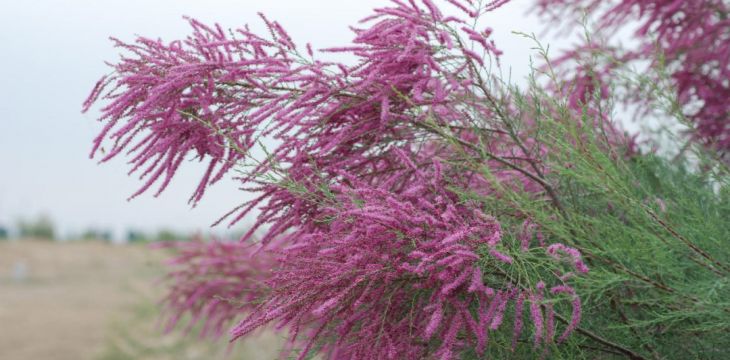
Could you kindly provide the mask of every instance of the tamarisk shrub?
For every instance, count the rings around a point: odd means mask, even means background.
[[[582,16],[584,12],[596,16],[599,34],[593,34],[606,40],[604,45],[587,44],[568,51],[562,59],[570,59],[592,53],[601,52],[610,54],[612,59],[592,70],[598,77],[608,75],[617,64],[648,62],[653,66],[666,67],[675,89],[678,102],[685,116],[693,123],[695,139],[725,155],[730,148],[730,105],[726,100],[730,95],[730,17],[730,3],[725,0],[618,0],[607,1],[587,0],[576,1],[556,0],[537,0],[536,5],[542,15],[556,24],[566,25],[566,18]],[[622,46],[613,41],[623,28],[633,29],[633,42]],[[629,89],[631,102],[646,106],[650,104],[645,94],[637,93],[638,89]],[[573,72],[579,79],[586,74],[579,68]]]
[[[273,273],[265,281],[269,294],[259,297],[265,302],[256,306],[241,302],[240,311],[249,315],[231,331],[235,339],[273,321],[278,328],[291,328],[290,347],[297,346],[297,336],[303,336],[301,353],[306,355],[318,339],[335,339],[321,345],[319,351],[333,358],[420,358],[432,355],[449,358],[466,348],[482,354],[488,345],[489,333],[502,327],[508,304],[514,302],[513,336],[516,342],[522,331],[522,304],[527,297],[531,305],[530,318],[535,324],[534,346],[554,343],[555,324],[544,325],[543,301],[547,301],[542,281],[535,290],[520,287],[516,282],[503,281],[516,256],[528,250],[525,246],[514,255],[502,240],[502,229],[496,218],[484,214],[478,208],[459,203],[455,194],[447,191],[437,162],[433,174],[414,168],[405,157],[404,169],[393,174],[393,178],[410,179],[412,184],[395,194],[388,185],[373,187],[347,174],[351,186],[332,186],[332,198],[321,200],[331,205],[323,206],[317,221],[328,225],[295,229],[291,235],[293,244],[271,246],[251,259],[278,257]],[[257,274],[249,274],[250,261],[242,266],[226,259],[246,260],[252,247],[244,243],[226,244],[228,256],[215,251],[222,244],[182,244],[176,263],[182,263],[184,269],[173,274],[175,286],[168,297],[177,316],[190,312],[194,317],[211,308],[204,328],[236,313],[215,308],[221,299],[205,298],[206,291],[219,285],[220,296],[241,293],[236,299],[260,295]],[[551,279],[556,285],[550,290],[553,295],[567,294],[573,310],[570,321],[557,341],[562,342],[576,328],[581,312],[580,301],[566,281],[569,276]],[[541,251],[559,261],[556,251],[567,252],[576,263],[566,269],[583,273],[587,271],[577,250],[558,244]],[[229,282],[212,280],[216,271]],[[566,297],[554,296],[549,304],[561,301]],[[556,260],[553,272],[562,272]],[[494,272],[485,274],[481,263]],[[191,253],[201,260],[191,262]],[[538,243],[529,247],[542,248]]]
[[[350,179],[351,186],[333,186],[333,205],[323,208],[320,215],[328,226],[294,231],[297,243],[281,250],[280,266],[268,282],[273,293],[264,304],[233,329],[234,337],[242,336],[265,323],[275,321],[294,329],[294,336],[309,323],[317,323],[304,348],[305,354],[318,336],[338,340],[324,347],[332,357],[359,358],[421,358],[433,353],[437,356],[449,358],[465,347],[483,352],[488,343],[488,332],[500,328],[509,301],[532,290],[518,288],[516,283],[499,279],[503,267],[509,267],[514,262],[501,240],[502,230],[498,221],[470,204],[460,204],[457,197],[447,190],[438,164],[433,167],[435,172],[415,168],[404,159],[404,169],[390,176],[409,184],[395,193],[388,182],[375,187],[347,174],[342,175]],[[495,272],[488,277],[498,279],[496,283],[486,282],[480,262]],[[575,310],[579,315],[580,307],[578,303]],[[539,334],[535,345],[540,345]],[[535,312],[533,318],[543,315]]]
[[[99,81],[84,104],[84,112],[97,102],[103,102],[100,119],[105,126],[94,142],[93,156],[106,142],[112,143],[102,162],[126,153],[143,182],[135,197],[157,184],[157,194],[164,190],[187,157],[209,162],[189,201],[200,202],[206,189],[235,168],[244,189],[258,196],[225,216],[231,226],[247,215],[256,213],[256,222],[238,243],[191,243],[178,245],[167,303],[171,327],[187,314],[204,323],[204,331],[217,334],[236,318],[231,334],[234,340],[270,324],[290,333],[286,353],[297,353],[300,359],[316,353],[329,358],[455,358],[468,351],[482,354],[490,348],[489,336],[509,336],[512,351],[530,334],[532,347],[544,350],[566,340],[581,319],[581,301],[571,284],[575,275],[589,272],[578,249],[548,241],[521,211],[493,205],[493,201],[517,192],[537,203],[560,205],[543,160],[552,149],[530,139],[537,130],[535,121],[515,122],[497,81],[492,81],[488,68],[502,54],[490,38],[491,30],[474,28],[471,21],[507,2],[479,4],[470,0],[447,0],[451,11],[460,16],[449,16],[430,0],[391,1],[391,6],[377,9],[354,30],[353,45],[314,52],[308,43],[302,51],[280,24],[261,16],[270,33],[260,37],[246,27],[229,32],[188,18],[193,33],[184,40],[167,43],[140,37],[133,44],[113,40],[125,53],[113,67],[113,73]],[[353,66],[319,59],[320,53],[347,53],[358,59]],[[523,326],[523,311],[527,305],[532,327]],[[264,160],[252,151],[265,142],[275,146],[263,146]],[[557,319],[563,319],[564,328],[556,340]],[[570,309],[565,318],[557,312]]]

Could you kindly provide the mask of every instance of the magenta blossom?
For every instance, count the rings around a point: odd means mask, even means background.
[[[349,54],[358,59],[354,65],[321,61],[309,45],[302,54],[282,26],[263,17],[271,35],[263,38],[244,28],[230,33],[189,20],[194,33],[185,40],[168,43],[141,38],[134,44],[116,43],[132,54],[113,65],[115,73],[99,82],[84,108],[99,100],[106,101],[101,119],[106,125],[95,142],[95,151],[108,141],[112,145],[102,162],[127,152],[132,158],[132,169],[146,179],[137,195],[159,181],[161,192],[187,156],[210,162],[190,201],[198,202],[207,187],[235,168],[244,189],[258,196],[230,212],[233,225],[245,216],[256,214],[256,221],[240,244],[181,244],[168,300],[173,323],[188,312],[216,333],[240,316],[230,333],[235,340],[269,324],[289,333],[288,351],[303,358],[315,352],[329,358],[399,359],[404,358],[453,358],[466,349],[487,352],[490,333],[502,330],[512,307],[518,309],[511,333],[518,338],[523,330],[521,311],[528,300],[536,346],[549,345],[557,327],[551,306],[565,298],[565,291],[544,293],[545,283],[569,288],[568,277],[561,278],[562,259],[547,257],[550,270],[537,285],[513,276],[526,253],[544,253],[545,239],[508,243],[503,220],[522,223],[521,215],[492,208],[468,197],[501,197],[507,188],[543,202],[553,195],[542,160],[551,149],[531,139],[534,121],[519,129],[510,128],[491,105],[498,93],[490,90],[487,66],[501,54],[490,37],[491,29],[475,29],[465,20],[445,15],[433,1],[391,1],[391,6],[377,9],[356,28],[352,46],[322,50]],[[472,18],[499,7],[507,1],[493,1],[482,8],[470,0],[449,0],[450,6]],[[254,156],[253,148],[268,141],[264,159]],[[580,257],[571,257],[575,267]]]
[[[730,95],[730,84],[727,80],[730,76],[730,7],[726,0],[612,0],[608,1],[588,0],[571,1],[563,0],[536,0],[541,13],[557,24],[566,24],[565,18],[571,15],[577,20],[586,10],[596,17],[601,35],[609,40],[626,27],[634,29],[633,44],[624,47],[601,49],[616,58],[603,69],[599,67],[593,70],[599,74],[605,73],[618,62],[649,61],[654,65],[660,65],[657,59],[660,54],[677,90],[677,97],[685,114],[694,124],[694,138],[725,154],[730,148],[730,104],[727,100]],[[597,50],[594,44],[567,52],[566,56],[571,58]],[[633,102],[643,105],[646,101],[643,94],[629,94]],[[580,78],[582,69],[575,71]],[[583,96],[580,87],[577,96]]]

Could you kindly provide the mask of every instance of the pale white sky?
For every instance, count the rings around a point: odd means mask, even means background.
[[[104,60],[115,61],[117,53],[108,40],[109,35],[132,41],[135,34],[170,40],[185,37],[188,27],[181,17],[188,14],[207,23],[218,22],[227,29],[247,23],[259,25],[256,13],[260,11],[283,24],[298,43],[310,42],[317,48],[348,44],[352,36],[347,27],[367,15],[373,7],[386,4],[387,0],[275,0],[265,1],[243,0],[104,0],[46,0],[20,1],[0,0],[0,226],[11,226],[20,218],[30,218],[43,213],[51,216],[64,234],[80,231],[91,226],[110,229],[120,237],[128,227],[151,230],[165,227],[187,231],[206,228],[218,217],[245,199],[245,194],[237,191],[234,182],[222,183],[210,189],[206,197],[197,208],[191,209],[186,202],[199,178],[199,165],[186,164],[167,191],[158,199],[146,194],[130,202],[125,199],[141,185],[137,180],[126,176],[127,167],[122,157],[101,166],[88,158],[92,138],[101,129],[93,113],[80,115],[80,105],[97,78],[108,72]],[[531,0],[514,0],[486,18],[499,48],[504,49],[503,68],[512,70],[513,78],[523,78],[527,73],[532,44],[510,31],[539,32],[541,28],[535,17],[526,15]]]

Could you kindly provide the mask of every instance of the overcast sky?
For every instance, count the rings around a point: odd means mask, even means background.
[[[192,164],[185,166],[165,193],[157,199],[148,193],[130,202],[125,200],[140,184],[126,175],[127,167],[122,157],[101,166],[88,158],[91,140],[101,128],[93,113],[81,115],[79,106],[97,79],[109,71],[103,62],[115,60],[117,53],[108,40],[110,35],[131,41],[137,34],[169,40],[181,38],[187,34],[187,25],[180,17],[190,15],[208,23],[217,22],[228,29],[247,23],[258,24],[257,12],[261,11],[283,24],[298,43],[310,42],[317,48],[347,44],[352,37],[347,27],[368,14],[373,7],[386,4],[386,0],[345,1],[341,0],[240,0],[236,1],[164,0],[48,0],[18,1],[0,0],[0,181],[0,226],[12,226],[19,218],[31,218],[43,213],[51,216],[64,234],[92,227],[112,229],[119,237],[127,227],[149,230],[168,228],[183,230],[205,229],[218,217],[246,198],[233,183],[222,183],[212,188],[198,207],[192,210],[186,202],[199,178],[199,167]],[[525,77],[528,68],[531,43],[510,31],[539,32],[541,28],[535,18],[527,15],[529,0],[514,0],[487,18],[499,47],[504,50],[503,67],[512,69],[513,78]]]

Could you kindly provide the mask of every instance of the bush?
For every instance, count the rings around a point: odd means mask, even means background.
[[[108,242],[112,241],[112,235],[110,231],[104,230],[92,229],[88,229],[82,233],[80,237],[81,240],[91,240]]]
[[[187,316],[202,323],[202,334],[220,335],[228,326],[233,340],[270,325],[289,333],[284,355],[333,358],[608,358],[723,358],[730,330],[728,224],[728,172],[712,141],[693,142],[676,136],[670,146],[686,148],[672,160],[643,148],[614,121],[614,105],[623,94],[614,81],[653,79],[646,106],[691,129],[699,121],[676,109],[686,105],[669,68],[656,66],[638,76],[619,64],[598,72],[596,57],[573,56],[578,75],[566,82],[538,42],[536,48],[545,65],[534,70],[527,87],[514,86],[494,74],[501,52],[490,38],[492,30],[474,27],[479,16],[508,2],[446,1],[466,19],[444,15],[431,0],[400,2],[375,10],[354,32],[353,45],[314,52],[309,45],[300,51],[279,23],[261,17],[271,33],[266,37],[253,34],[247,27],[230,32],[189,19],[193,33],[185,40],[168,43],[139,37],[133,44],[114,41],[129,53],[113,65],[113,74],[100,80],[83,107],[104,101],[101,120],[107,124],[94,142],[94,151],[108,141],[111,145],[102,162],[123,153],[132,156],[133,171],[142,172],[143,183],[135,197],[155,185],[163,192],[189,154],[210,162],[189,202],[200,202],[206,189],[234,169],[243,189],[258,195],[221,218],[233,226],[248,214],[257,216],[254,225],[235,243],[197,241],[164,245],[176,250],[166,301],[170,327]],[[354,66],[319,58],[332,52],[349,54],[358,60]]]
[[[21,238],[34,239],[51,240],[55,240],[55,226],[52,221],[48,216],[42,215],[34,220],[30,221],[21,220],[18,224],[18,230]]]

